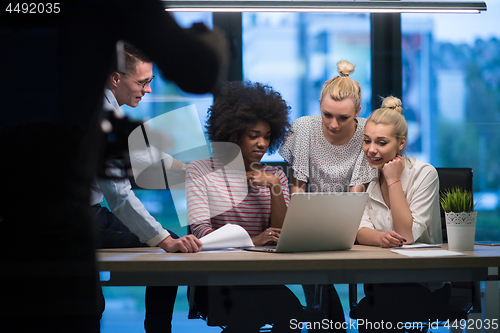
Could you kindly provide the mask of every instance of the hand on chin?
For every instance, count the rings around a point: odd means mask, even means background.
[[[405,167],[405,162],[403,157],[398,155],[392,160],[384,164],[381,170],[383,173],[385,178],[388,183],[400,180],[401,175]]]

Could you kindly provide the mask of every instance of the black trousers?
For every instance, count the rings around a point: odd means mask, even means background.
[[[424,321],[432,319],[434,312],[447,306],[451,292],[451,284],[446,284],[441,288],[432,292],[427,288],[422,285],[415,283],[402,283],[398,284],[364,284],[365,297],[359,302],[358,306],[351,311],[351,318],[363,319],[367,324],[358,327],[359,332],[402,332],[405,330],[398,327],[398,323]],[[385,325],[383,329],[379,326],[383,321]]]
[[[293,318],[302,321],[303,312],[301,304],[292,291],[283,285],[278,285],[262,286],[219,286],[203,287],[197,286],[195,293],[195,303],[198,311],[208,316],[209,321],[214,321],[216,325],[227,326],[223,333],[254,333],[259,332],[259,328],[267,324],[273,324],[272,333],[294,332],[298,331],[290,329],[290,322]]]
[[[333,324],[338,323],[337,326],[332,327],[340,327],[335,331],[340,332],[346,332],[344,328],[345,318],[341,302],[337,292],[333,284],[325,285],[302,285],[306,299],[307,307],[313,308],[319,307],[324,313],[326,318]],[[315,293],[317,286],[320,290],[321,304],[316,304],[320,302],[316,297]]]

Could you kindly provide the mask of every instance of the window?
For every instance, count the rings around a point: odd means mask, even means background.
[[[500,33],[494,29],[499,25],[500,0],[489,1],[487,11],[477,15],[451,14],[401,14],[402,26],[403,104],[409,127],[407,153],[438,167],[471,167],[474,171],[475,198],[479,201],[477,209],[482,211],[478,218],[477,240],[498,239],[500,233],[491,232],[500,224],[499,192],[500,174],[499,140],[500,132]],[[281,94],[292,108],[291,121],[306,115],[319,114],[318,99],[323,82],[337,74],[336,63],[344,58],[357,66],[352,78],[360,83],[362,89],[361,116],[366,118],[377,105],[371,106],[371,79],[370,14],[271,13],[242,13],[243,79],[268,83]],[[204,126],[207,108],[214,102],[211,94],[203,96],[186,94],[173,84],[162,80],[154,80],[152,84],[153,93],[144,98],[136,109],[124,108],[126,112],[140,119],[150,119],[165,112],[195,103],[200,121]],[[137,191],[147,207],[165,226],[183,234],[184,230],[172,219],[173,211],[168,191]],[[192,22],[202,21],[212,26],[212,13],[174,13],[178,22],[187,28]],[[277,153],[263,157],[265,161],[281,161],[282,157]]]
[[[476,240],[491,240],[500,238],[500,190],[500,143],[500,33],[498,29],[500,13],[500,0],[488,1],[488,10],[478,15],[442,14],[427,15],[409,14],[402,14],[403,100],[403,105],[409,124],[409,153],[437,167],[471,167],[474,172],[474,199],[479,201],[475,209],[480,210],[476,230]]]
[[[145,96],[136,108],[132,108],[125,105],[121,107],[128,117],[141,121],[147,121],[163,114],[195,103],[200,123],[204,125],[207,108],[214,102],[212,94],[200,95],[188,94],[179,89],[174,83],[165,80],[161,77],[159,69],[154,66],[153,71],[156,77],[151,84],[152,93]],[[106,299],[106,310],[101,321],[101,332],[137,332],[144,331],[144,287],[104,287],[103,292]],[[137,189],[133,191],[151,214],[166,228],[182,236],[187,233],[187,229],[178,222],[176,209],[186,204],[174,204],[170,191],[158,190],[145,190]],[[180,331],[188,332],[200,330],[204,332],[210,331],[202,321],[187,321],[187,312],[186,287],[179,287],[175,310],[176,314],[172,324]],[[183,27],[188,27],[194,22],[204,22],[207,26],[212,27],[212,13],[175,13],[176,21]]]
[[[122,109],[128,117],[141,121],[146,121],[180,108],[194,104],[198,113],[199,124],[187,123],[182,115],[177,121],[183,122],[183,126],[173,126],[164,132],[171,135],[173,144],[178,144],[175,140],[176,136],[176,131],[182,130],[186,132],[185,127],[200,125],[204,128],[207,109],[213,102],[213,98],[212,94],[199,95],[187,93],[181,90],[176,84],[161,77],[161,73],[155,65],[153,71],[156,78],[152,81],[151,86],[152,93],[146,95],[135,109],[123,104]],[[149,212],[166,228],[176,233],[181,236],[186,234],[186,226],[179,223],[176,212],[180,214],[185,213],[185,200],[178,200],[174,203],[171,192],[161,190],[155,191],[138,189],[133,191]],[[212,29],[212,13],[174,13],[175,18],[179,25],[184,28],[189,28],[194,22],[202,22]]]
[[[319,99],[321,88],[326,80],[338,75],[336,63],[341,60],[347,60],[355,65],[356,69],[352,76],[362,87],[361,117],[367,117],[371,109],[371,86],[370,65],[371,61],[370,40],[370,16],[366,14],[330,14],[308,13],[243,13],[242,21],[243,29],[243,75],[245,80],[257,81],[271,85],[276,91],[280,92],[291,108],[291,120],[308,115],[319,115]],[[276,154],[264,156],[264,161],[282,161],[281,155]]]

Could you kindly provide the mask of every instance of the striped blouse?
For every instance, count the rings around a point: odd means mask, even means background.
[[[256,190],[247,185],[246,172],[233,169],[230,165],[225,165],[213,157],[209,159],[198,160],[189,164],[186,174],[187,215],[189,224],[192,232],[196,237],[201,238],[211,230],[215,230],[229,223],[240,225],[253,237],[257,236],[271,225],[271,197],[270,188],[263,186],[258,186]],[[278,168],[264,164],[261,171],[276,175],[280,180],[286,205],[288,206],[289,200],[288,181],[283,171]]]

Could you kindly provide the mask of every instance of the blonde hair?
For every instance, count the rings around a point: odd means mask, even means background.
[[[361,89],[359,83],[354,80],[349,75],[354,72],[356,66],[345,60],[337,62],[337,68],[340,75],[326,81],[323,86],[320,96],[320,104],[327,92],[331,98],[336,101],[342,101],[347,98],[351,98],[354,103],[355,111],[358,111],[360,107],[361,97]]]
[[[125,68],[127,72],[135,74],[136,73],[137,63],[148,63],[152,62],[144,53],[133,45],[125,41],[124,46]]]
[[[403,110],[402,103],[400,99],[393,96],[389,96],[384,99],[382,103],[382,107],[374,111],[368,118],[367,122],[371,122],[375,124],[392,125],[393,127],[393,133],[394,137],[399,140],[403,137],[407,137],[408,127],[407,123],[403,115],[402,116]]]

